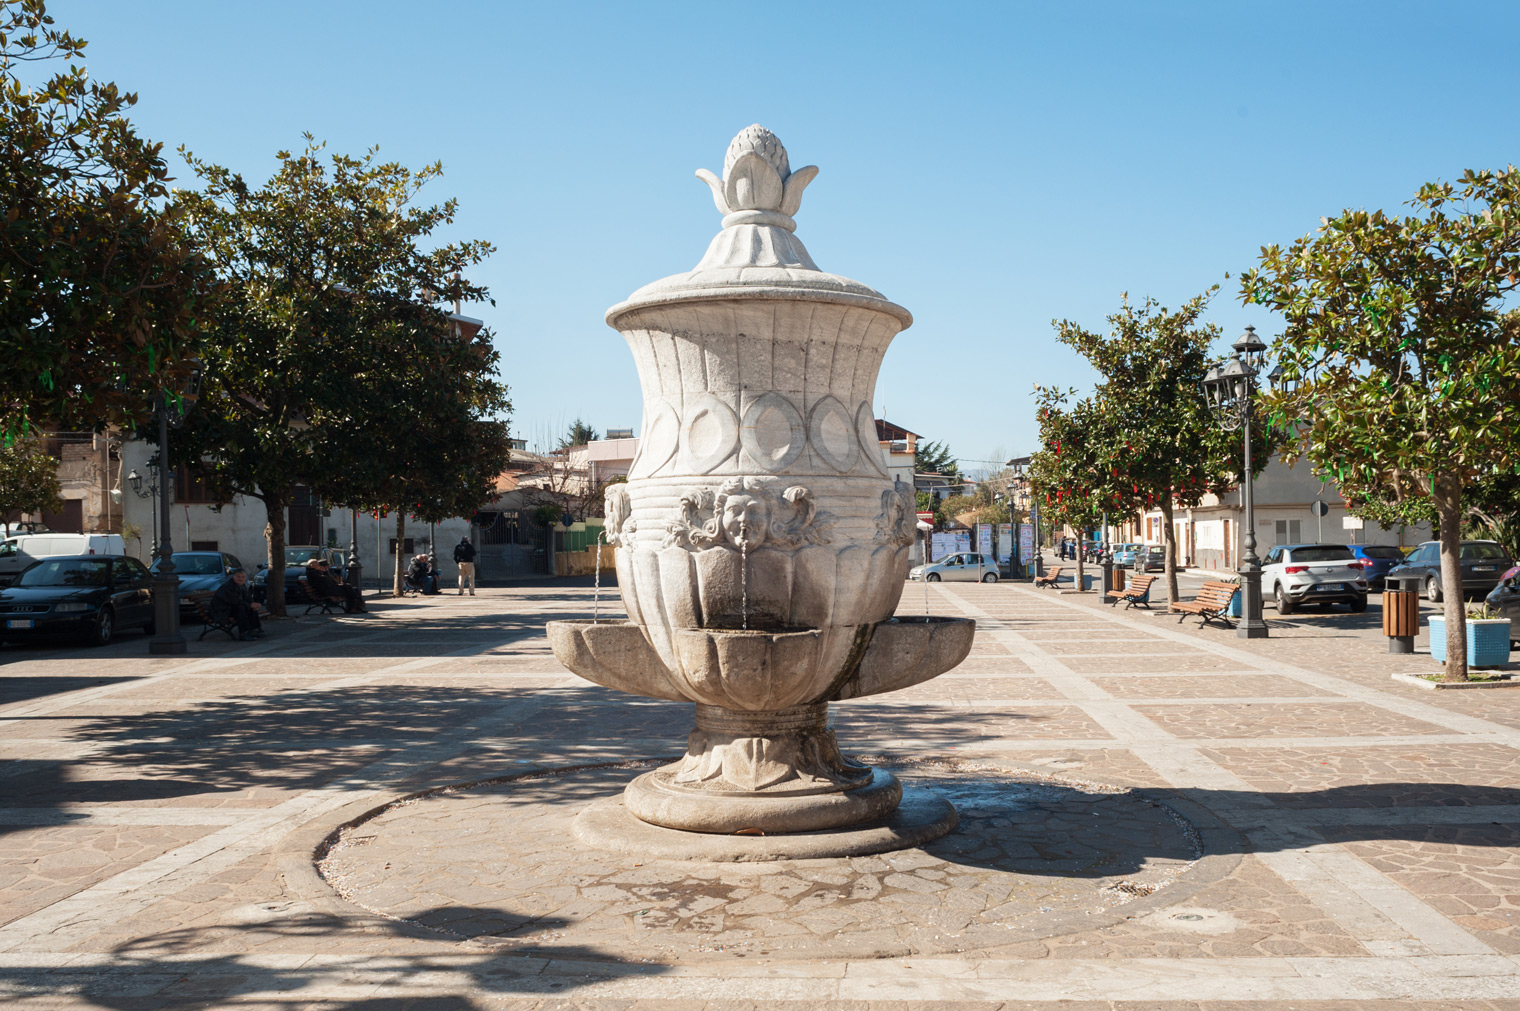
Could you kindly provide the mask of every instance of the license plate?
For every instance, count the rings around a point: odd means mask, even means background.
[[[1344,584],[1338,583],[1328,583],[1326,584],[1321,584],[1316,588],[1320,592],[1332,592],[1344,590]]]
[[[1494,572],[1496,567],[1492,566],[1474,566],[1472,571],[1477,572]]]
[[[32,629],[34,626],[34,621],[30,619],[9,619],[6,623],[7,629]]]

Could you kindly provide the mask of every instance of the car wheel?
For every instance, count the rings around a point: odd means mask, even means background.
[[[1364,595],[1351,601],[1349,606],[1352,613],[1362,613],[1366,611],[1367,607],[1367,599]]]
[[[926,581],[933,582],[938,582],[942,580],[938,573],[929,573],[926,577]]]
[[[982,583],[997,583],[999,576],[995,573],[988,572],[982,578]]]
[[[1435,576],[1427,577],[1425,588],[1425,593],[1428,600],[1432,603],[1440,603],[1443,597],[1440,585]]]
[[[92,644],[100,646],[108,645],[112,641],[114,634],[114,614],[111,608],[105,606],[99,613],[90,637]]]
[[[1275,588],[1274,594],[1276,607],[1279,615],[1288,615],[1293,613],[1294,609],[1294,605],[1288,598],[1280,583]]]

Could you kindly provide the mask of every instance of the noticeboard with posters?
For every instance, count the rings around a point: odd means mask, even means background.
[[[1013,546],[1013,525],[1009,523],[998,524],[998,561],[1005,565],[1009,563]]]
[[[987,556],[993,555],[993,524],[987,523],[978,523],[976,528],[977,540],[977,552]]]
[[[1032,524],[1020,524],[1019,539],[1019,555],[1021,564],[1030,564],[1034,558],[1034,529]]]

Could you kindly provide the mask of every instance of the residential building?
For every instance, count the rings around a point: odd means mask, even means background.
[[[1353,543],[1407,546],[1432,538],[1428,524],[1386,527],[1352,517],[1335,483],[1316,475],[1307,461],[1300,460],[1290,467],[1275,455],[1256,479],[1253,488],[1257,554],[1262,557],[1273,545],[1299,543]],[[1231,572],[1239,567],[1244,537],[1244,491],[1238,487],[1221,496],[1207,495],[1197,507],[1174,505],[1173,518],[1179,561],[1199,568]],[[1117,527],[1114,539],[1161,543],[1165,524],[1159,507]]]

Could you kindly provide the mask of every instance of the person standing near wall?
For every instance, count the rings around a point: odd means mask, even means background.
[[[458,567],[458,594],[462,596],[468,581],[469,595],[475,595],[475,576],[474,563],[476,550],[466,535],[454,550],[453,557]]]

